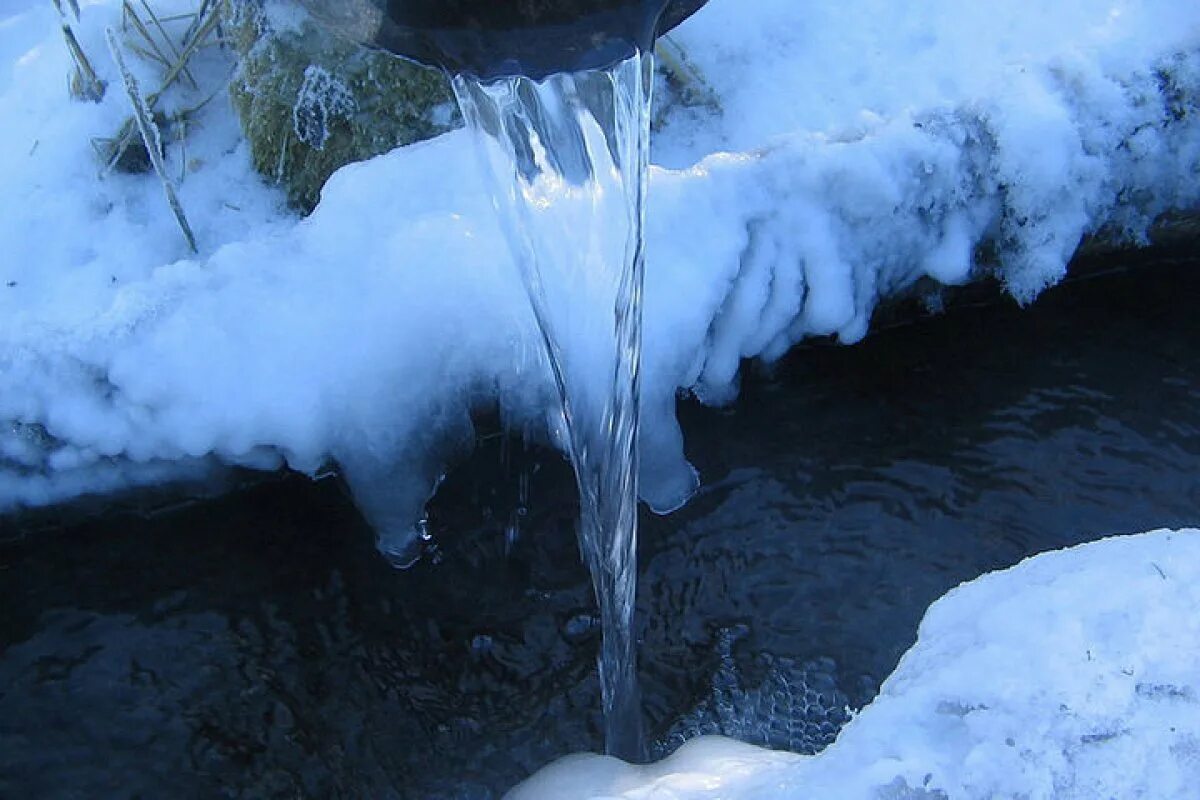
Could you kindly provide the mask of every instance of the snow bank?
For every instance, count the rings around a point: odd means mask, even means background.
[[[330,458],[343,465],[373,521],[384,527],[409,524],[436,480],[445,446],[467,433],[469,406],[498,399],[511,418],[539,421],[552,398],[528,311],[463,132],[343,169],[330,180],[317,213],[300,222],[279,209],[279,195],[257,182],[223,96],[194,114],[185,146],[168,136],[168,161],[201,248],[189,257],[154,176],[98,176],[89,137],[111,136],[129,110],[103,43],[103,27],[119,24],[119,2],[100,0],[85,6],[79,36],[111,89],[100,105],[67,101],[64,85],[70,67],[50,4],[21,3],[0,15],[0,148],[6,167],[0,210],[0,509],[53,502],[80,493],[159,479],[207,460],[315,472]],[[1103,229],[1137,243],[1156,215],[1200,205],[1200,6],[1165,0],[1014,2],[992,7],[934,0],[914,9],[883,1],[714,0],[675,34],[721,106],[667,108],[650,192],[642,484],[649,499],[671,498],[695,478],[684,458],[673,403],[681,387],[717,404],[733,398],[741,358],[775,359],[805,336],[835,334],[848,343],[863,337],[876,303],[926,275],[950,285],[977,277],[976,248],[994,245],[1005,285],[1023,301],[1059,279],[1081,238]],[[231,66],[209,51],[196,71],[221,79]],[[169,102],[186,107],[201,98],[182,94]],[[153,70],[141,63],[143,85],[154,85]]]
[[[929,608],[916,643],[881,689],[881,695],[846,727],[835,744],[815,757],[776,753],[717,738],[697,739],[660,764],[638,768],[600,756],[573,756],[552,765],[510,793],[509,800],[581,800],[585,798],[653,798],[663,800],[820,798],[824,800],[927,798],[1192,798],[1200,785],[1200,621],[1194,612],[1200,602],[1200,531],[1186,529],[1114,538],[1032,558],[1009,570],[990,574],[957,588]]]

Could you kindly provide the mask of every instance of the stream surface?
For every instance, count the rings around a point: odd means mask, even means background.
[[[597,608],[575,536],[578,509],[572,469],[558,454],[529,450],[497,433],[482,436],[475,456],[451,473],[429,513],[437,551],[408,572],[396,572],[376,553],[372,534],[336,482],[283,476],[217,499],[138,514],[119,510],[65,526],[20,529],[0,521],[0,798],[492,798],[559,754],[603,748]],[[778,747],[812,750],[827,744],[845,718],[841,706],[867,703],[914,637],[927,605],[957,584],[1039,552],[1113,534],[1200,523],[1200,264],[1194,253],[1113,259],[1111,274],[1070,282],[1023,311],[1000,299],[872,334],[856,347],[811,346],[796,351],[770,375],[750,375],[738,404],[724,411],[680,403],[688,450],[705,483],[688,507],[667,517],[642,514],[636,615],[645,728],[653,755],[665,753],[688,735],[719,731]]]

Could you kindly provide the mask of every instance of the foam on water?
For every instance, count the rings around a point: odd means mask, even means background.
[[[638,426],[645,210],[653,55],[638,54],[607,69],[554,75],[541,82],[518,76],[485,83],[466,76],[455,77],[454,89],[469,125],[475,132],[486,173],[492,177],[495,204],[538,325],[560,402],[550,425],[574,465],[580,499],[579,542],[593,581],[604,631],[600,665],[608,752],[632,759],[642,756],[641,714],[632,619],[636,592]]]

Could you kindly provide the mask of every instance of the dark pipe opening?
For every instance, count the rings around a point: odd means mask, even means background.
[[[632,55],[637,50],[650,50],[655,39],[697,11],[707,0],[300,0],[318,19],[363,44],[457,74],[467,74],[485,80],[521,74],[539,80],[551,74],[606,67]]]

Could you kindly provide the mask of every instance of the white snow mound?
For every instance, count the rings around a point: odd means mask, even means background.
[[[1014,568],[986,575],[952,591],[929,608],[916,643],[883,686],[880,696],[849,724],[829,749],[810,757],[768,751],[714,737],[694,740],[664,762],[646,767],[632,767],[606,756],[573,756],[551,765],[509,794],[507,800],[582,800],[589,798],[656,800],[881,800],[1017,798],[1182,800],[1196,797],[1200,779],[1200,597],[1200,530],[1163,531],[1108,539],[1028,559]]]

